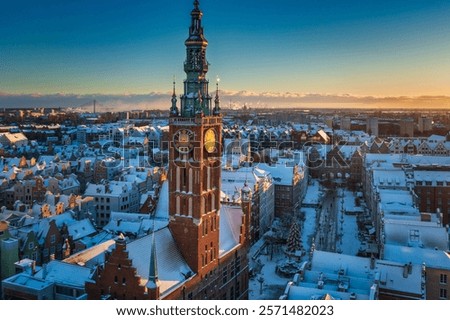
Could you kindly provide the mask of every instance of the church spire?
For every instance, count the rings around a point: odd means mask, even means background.
[[[220,113],[220,106],[219,89],[219,83],[220,79],[218,78],[217,77],[216,84],[216,94],[214,102],[215,104],[213,112],[214,115],[219,115]]]
[[[177,116],[178,114],[177,101],[175,89],[176,84],[175,79],[175,77],[174,76],[173,83],[173,92],[171,102],[172,100],[172,105],[170,111],[171,116]]]
[[[152,243],[150,258],[149,275],[147,284],[146,286],[152,299],[157,299],[159,296],[159,288],[160,284],[159,281],[157,263],[156,249],[155,232],[153,228]]]

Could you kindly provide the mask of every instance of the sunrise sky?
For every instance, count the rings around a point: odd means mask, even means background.
[[[320,106],[433,107],[450,108],[450,2],[446,0],[371,1],[351,0],[239,0],[214,1],[204,0],[199,3],[204,14],[203,23],[208,42],[207,57],[211,64],[208,76],[213,83],[218,75],[221,79],[222,101],[238,105],[246,103],[251,106]],[[38,1],[18,0],[1,4],[0,21],[0,107],[59,106],[80,106],[94,97],[106,106],[143,108],[169,108],[173,75],[177,80],[177,92],[181,93],[184,78],[183,63],[185,56],[184,41],[187,37],[193,0],[155,0]]]

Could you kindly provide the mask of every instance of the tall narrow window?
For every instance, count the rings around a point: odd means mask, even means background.
[[[207,166],[207,190],[210,190],[211,188],[211,167],[209,166]]]
[[[180,173],[180,167],[177,166],[176,169],[176,191],[180,191],[180,182],[181,184],[180,178],[181,180]]]
[[[193,191],[193,171],[191,167],[189,170],[189,176],[188,174],[189,178],[188,176],[189,181],[188,192],[192,193]]]
[[[176,213],[178,214],[182,213],[180,211],[181,207],[180,209],[181,203],[180,198],[178,195],[176,198]]]
[[[193,212],[193,199],[191,198],[189,198],[188,203],[188,215],[191,216],[192,216]]]

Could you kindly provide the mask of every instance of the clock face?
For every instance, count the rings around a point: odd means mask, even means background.
[[[186,153],[190,152],[193,148],[194,133],[192,131],[185,129],[181,129],[183,130],[178,130],[174,135],[174,145],[177,150],[181,153]]]
[[[216,134],[214,130],[213,129],[209,129],[205,132],[204,139],[204,144],[205,148],[208,153],[212,153],[216,151]]]

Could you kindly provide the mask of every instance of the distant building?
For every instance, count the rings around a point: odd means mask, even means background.
[[[450,224],[450,171],[414,170],[414,176],[415,184],[414,189],[419,199],[419,207],[422,212],[439,212],[442,214],[443,224],[446,225]]]
[[[15,133],[6,133],[0,134],[0,143],[5,146],[12,147],[17,147],[17,148],[25,146],[28,144],[28,139],[23,133],[19,132]]]
[[[351,118],[347,117],[343,117],[341,118],[340,129],[343,130],[350,131],[351,129]]]
[[[300,207],[301,201],[306,192],[307,182],[308,178],[305,174],[304,167],[300,167],[299,165],[290,165],[278,163],[272,166],[265,164],[259,164],[258,168],[271,173],[275,187],[275,217],[291,217]]]
[[[110,221],[110,215],[112,211],[123,212],[138,212],[140,205],[140,193],[139,195],[137,184],[133,182],[115,181],[106,181],[102,184],[89,184],[87,187],[84,195],[93,198],[96,210],[95,217],[95,221],[98,227],[103,227]]]
[[[378,125],[378,118],[374,117],[370,117],[368,118],[367,119],[366,128],[366,132],[370,135],[377,136],[375,137],[379,136]]]
[[[11,236],[8,224],[4,221],[0,221],[0,281],[14,274],[15,273],[15,269],[14,262],[18,261],[19,255],[19,241]]]
[[[418,119],[418,131],[422,133],[431,131],[433,128],[433,119],[429,117],[425,116],[420,116]]]
[[[411,119],[401,119],[400,122],[400,136],[403,137],[414,137],[414,132],[415,124],[413,120]]]

